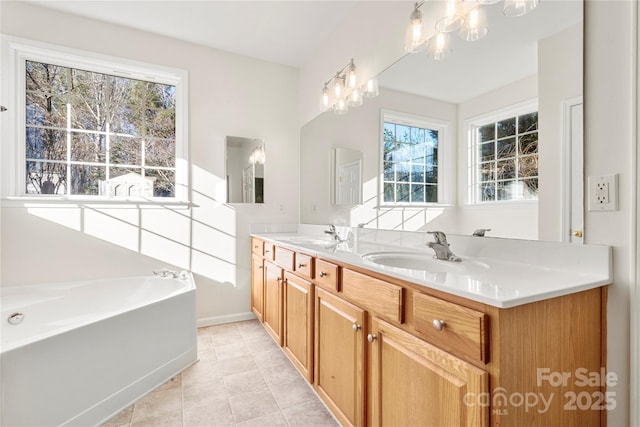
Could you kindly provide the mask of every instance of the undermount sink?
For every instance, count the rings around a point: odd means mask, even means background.
[[[427,271],[433,273],[442,273],[447,272],[463,274],[467,274],[471,272],[485,271],[489,269],[489,265],[475,260],[465,259],[459,262],[434,259],[434,255],[426,253],[404,252],[372,252],[362,256],[363,261],[388,267],[411,270]]]

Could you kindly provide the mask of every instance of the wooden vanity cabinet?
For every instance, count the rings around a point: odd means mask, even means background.
[[[251,279],[251,309],[261,323],[263,321],[264,299],[264,259],[260,256],[252,254]]]
[[[259,317],[262,288],[262,320],[267,331],[272,335],[343,426],[495,426],[554,425],[596,426],[607,425],[605,408],[567,408],[571,396],[590,396],[594,404],[607,391],[605,385],[581,385],[577,380],[578,369],[586,375],[597,374],[606,363],[606,286],[508,308],[494,307],[363,269],[294,252],[265,242],[262,255],[259,243],[252,248],[252,308]],[[547,407],[542,400],[533,408],[513,399],[535,395],[550,400]],[[566,384],[553,384],[548,378],[540,380],[540,369],[549,374],[571,376]]]
[[[475,405],[464,405],[465,394],[469,393],[473,396],[487,395],[489,388],[489,374],[482,370],[380,319],[374,317],[371,322],[368,337],[368,425],[377,426],[449,426],[482,427],[487,426],[489,421],[489,408]]]
[[[318,394],[343,426],[362,426],[365,422],[365,341],[366,319],[364,310],[320,288],[316,288],[315,305],[315,376],[314,388]]]
[[[282,268],[266,260],[264,267],[265,272],[264,291],[264,300],[263,323],[265,328],[272,336],[281,347],[283,343],[283,294],[284,280]]]
[[[285,271],[284,278],[284,331],[283,350],[305,378],[311,383],[313,382],[313,329],[314,288],[312,283],[293,274]]]

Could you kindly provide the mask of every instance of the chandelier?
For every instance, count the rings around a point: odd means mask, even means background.
[[[368,80],[365,84],[360,85],[358,79],[355,65],[352,58],[349,63],[346,65],[327,81],[323,85],[321,96],[321,109],[323,112],[332,110],[337,114],[346,114],[350,107],[357,107],[363,105],[363,98],[369,98],[377,96],[379,92],[377,80],[375,78]]]
[[[420,8],[425,2],[416,2],[410,17],[405,36],[405,52],[414,53],[426,51],[428,57],[439,61],[451,53],[450,42],[450,34],[457,31],[460,38],[466,41],[475,41],[484,37],[488,32],[486,16],[483,6],[496,3],[503,0],[446,0],[445,14],[437,19],[435,27],[436,33],[427,40],[427,31]],[[537,5],[539,0],[504,0],[503,12],[506,16],[521,16],[533,10]]]

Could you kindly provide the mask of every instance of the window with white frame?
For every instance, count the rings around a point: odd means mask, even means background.
[[[481,203],[501,201],[530,200],[537,200],[538,188],[538,118],[537,105],[533,102],[470,121],[468,125],[469,144],[471,155],[470,203]]]
[[[32,197],[47,196],[140,199],[185,200],[186,176],[186,156],[184,96],[185,77],[182,73],[133,65],[128,61],[99,58],[95,55],[84,56],[77,52],[57,51],[28,45],[12,49],[12,66],[16,79],[16,100],[20,110],[15,115],[18,129],[15,136],[18,146],[15,152],[18,159],[16,193]]]
[[[441,146],[444,139],[446,124],[433,120],[423,119],[395,113],[383,113],[382,150],[382,205],[422,205],[442,202]]]

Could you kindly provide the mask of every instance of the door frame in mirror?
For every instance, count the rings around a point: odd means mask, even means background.
[[[353,206],[362,204],[362,182],[363,160],[363,152],[358,150],[339,148],[332,148],[330,152],[330,195],[332,205],[338,205]],[[340,171],[347,171],[347,169],[352,172],[351,177],[355,176],[355,185],[347,185],[346,178]],[[355,191],[347,190],[354,187]],[[347,181],[353,182],[351,178]]]

